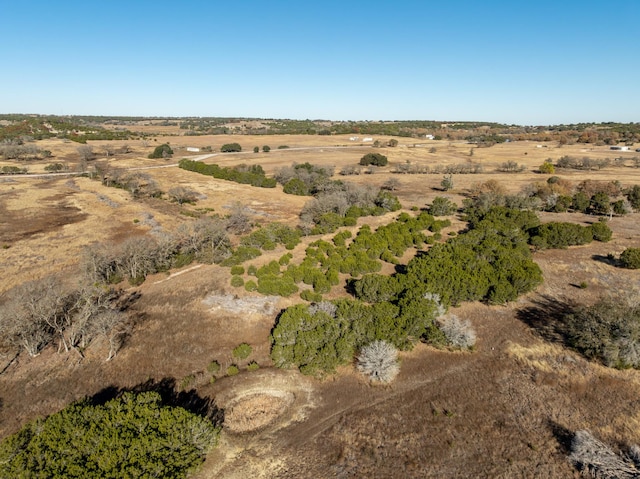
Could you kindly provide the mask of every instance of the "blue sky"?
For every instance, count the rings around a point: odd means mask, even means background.
[[[274,118],[353,120],[446,120],[489,121],[529,125],[609,121],[640,122],[640,0],[437,1],[325,1],[321,2],[265,1],[111,1],[105,2],[0,0],[0,113],[20,113],[158,116],[228,116]]]

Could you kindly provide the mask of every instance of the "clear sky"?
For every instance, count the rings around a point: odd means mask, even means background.
[[[104,1],[0,0],[0,113],[23,113],[140,116],[217,116],[349,120],[445,120],[490,121],[528,125],[588,122],[640,122],[640,0],[510,0],[322,1],[114,0]]]

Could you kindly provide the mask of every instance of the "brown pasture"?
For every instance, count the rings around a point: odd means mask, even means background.
[[[591,302],[601,295],[640,292],[640,272],[618,269],[599,258],[640,244],[640,213],[612,219],[613,241],[534,254],[546,281],[537,291],[505,307],[465,304],[454,312],[472,322],[480,339],[473,353],[448,352],[421,345],[402,355],[401,376],[389,387],[371,387],[348,365],[329,378],[317,379],[271,368],[268,337],[278,311],[297,299],[262,298],[231,287],[229,269],[208,265],[192,265],[170,274],[156,274],[136,289],[142,295],[133,308],[138,320],[125,346],[115,359],[106,364],[100,342],[88,348],[86,357],[59,354],[51,346],[34,359],[0,352],[0,438],[8,435],[30,419],[57,411],[70,402],[110,387],[132,387],[152,379],[173,378],[178,385],[194,388],[229,412],[219,446],[211,452],[196,478],[434,477],[573,477],[575,473],[565,457],[569,433],[585,428],[613,446],[640,442],[640,372],[611,370],[589,362],[557,344],[546,341],[520,318],[520,310],[539,302]],[[223,143],[240,142],[244,153],[213,156],[202,161],[223,165],[260,164],[270,175],[278,167],[305,162],[334,166],[337,173],[371,150],[388,155],[390,165],[370,175],[338,177],[346,181],[379,185],[392,177],[399,179],[398,195],[404,207],[423,207],[440,194],[441,175],[391,175],[394,163],[439,165],[478,163],[485,169],[482,175],[454,175],[454,189],[446,194],[459,204],[472,184],[494,179],[512,193],[548,177],[535,171],[544,160],[565,155],[595,158],[628,157],[627,165],[589,172],[560,171],[556,174],[575,183],[587,179],[622,182],[623,187],[640,183],[640,169],[631,167],[634,153],[614,152],[605,147],[514,142],[481,149],[461,142],[433,141],[400,138],[398,147],[379,149],[349,140],[349,136],[160,136],[180,132],[175,127],[162,130],[148,127],[157,137],[126,142],[133,152],[103,159],[115,168],[144,168],[165,191],[176,185],[190,186],[202,195],[196,205],[179,206],[164,199],[135,200],[126,192],[83,177],[0,177],[0,258],[2,266],[1,293],[22,282],[62,271],[73,282],[84,246],[97,242],[119,241],[131,235],[147,234],[153,227],[171,230],[205,209],[223,215],[235,201],[249,207],[256,223],[279,221],[294,225],[306,198],[283,194],[281,188],[259,189],[197,175],[175,167],[179,158],[207,153],[187,153],[187,146],[220,148]],[[53,159],[27,165],[31,172],[44,172],[45,164],[61,160],[73,170],[79,166],[77,144],[48,139],[39,146],[55,153]],[[207,366],[215,358],[224,368],[233,363],[232,349],[243,341],[253,345],[253,355],[240,364],[242,373],[212,382]],[[169,161],[146,159],[155,145],[169,141],[176,153]],[[495,172],[501,163],[511,160],[526,165],[526,172],[509,174]],[[592,216],[543,214],[543,220],[592,222]],[[242,369],[252,359],[262,366],[255,373]],[[271,153],[251,153],[254,146],[270,145]],[[255,263],[278,257],[286,252],[280,248]],[[90,142],[99,156],[105,142]],[[362,219],[375,226],[389,218]],[[305,253],[303,244],[293,251],[297,259]],[[587,289],[574,287],[584,281]]]

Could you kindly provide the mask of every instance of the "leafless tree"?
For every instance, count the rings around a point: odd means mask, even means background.
[[[56,278],[48,277],[44,279],[26,282],[10,291],[7,299],[0,310],[0,333],[5,341],[15,346],[23,347],[30,356],[37,356],[56,333],[64,343],[62,332],[68,323],[68,319],[65,315],[67,298]]]
[[[439,319],[440,327],[451,346],[462,349],[468,349],[474,347],[476,340],[476,333],[469,320],[462,320],[457,316],[453,314],[450,314]]]
[[[108,343],[109,349],[106,361],[109,361],[115,357],[121,346],[124,338],[128,332],[128,323],[126,314],[117,310],[111,309],[99,313],[92,319],[92,327],[97,334],[105,338]]]
[[[572,440],[570,459],[581,472],[589,477],[604,479],[636,479],[640,477],[640,473],[633,461],[615,453],[610,447],[597,439],[589,432],[585,430],[581,430],[576,432]]]
[[[77,148],[77,151],[79,155],[81,160],[86,161],[88,161],[94,159],[95,155],[93,149],[90,145],[82,145]]]
[[[65,332],[69,346],[78,350],[82,354],[81,350],[87,347],[95,334],[95,328],[93,324],[94,318],[100,314],[113,308],[113,304],[118,295],[114,289],[103,285],[94,285],[87,281],[83,281],[81,288],[73,295],[74,301],[71,309],[73,314],[71,323]]]
[[[375,341],[362,348],[360,355],[357,357],[358,363],[356,368],[372,381],[384,383],[389,383],[393,381],[399,372],[399,366],[397,358],[398,352],[394,346],[384,341]]]
[[[171,199],[181,205],[185,203],[195,203],[198,198],[198,193],[194,190],[190,188],[182,186],[177,186],[168,190],[168,194]]]
[[[248,210],[245,206],[238,202],[234,202],[231,206],[231,211],[227,219],[227,230],[235,234],[241,234],[249,232],[252,226]]]
[[[382,184],[382,189],[390,191],[394,191],[398,189],[400,185],[400,181],[396,178],[390,178]]]
[[[120,245],[118,257],[118,267],[132,280],[137,281],[149,274],[155,272],[155,257],[154,252],[156,248],[156,244],[154,240],[146,235],[139,237],[133,237],[126,240]]]
[[[89,284],[100,283],[108,284],[118,271],[118,255],[117,248],[112,244],[103,244],[90,245],[86,248],[83,255],[82,266],[85,274],[88,279]]]
[[[116,153],[116,149],[114,145],[110,144],[107,144],[102,147],[102,148],[104,152],[105,156],[110,157],[110,156],[114,156]]]

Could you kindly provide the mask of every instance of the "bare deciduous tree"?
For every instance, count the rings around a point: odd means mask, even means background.
[[[185,203],[195,203],[198,198],[198,193],[194,190],[190,188],[182,186],[178,186],[172,188],[168,190],[168,194],[171,199],[181,205]]]
[[[97,334],[105,338],[108,343],[109,349],[106,361],[109,361],[115,357],[121,346],[124,338],[128,332],[127,315],[123,312],[111,309],[102,312],[96,315],[92,321],[92,327]]]
[[[249,232],[251,229],[251,219],[248,213],[248,210],[245,206],[238,202],[234,202],[231,206],[231,211],[227,219],[227,229],[231,232],[237,234],[241,234]]]
[[[95,156],[93,149],[90,145],[82,145],[77,148],[77,151],[79,155],[81,160],[87,161],[92,160]]]
[[[570,459],[578,469],[590,477],[605,479],[637,479],[639,475],[638,469],[632,460],[628,460],[622,456],[617,454],[607,445],[597,439],[589,432],[585,430],[581,430],[576,432],[572,440]],[[633,458],[633,448],[630,457]]]
[[[397,358],[398,352],[394,346],[384,341],[375,341],[362,348],[360,355],[357,357],[358,363],[356,368],[372,381],[384,383],[389,383],[394,380],[399,372],[399,366]]]
[[[455,315],[450,314],[439,319],[440,327],[447,339],[450,345],[456,348],[467,349],[471,348],[475,345],[476,339],[476,334],[469,320],[462,320]]]
[[[389,178],[388,180],[383,183],[382,188],[383,189],[390,191],[394,191],[398,189],[400,185],[400,181],[396,178]]]
[[[64,344],[64,337],[62,333],[68,322],[66,315],[66,309],[67,295],[63,291],[58,280],[53,277],[26,282],[10,291],[7,299],[1,308],[0,325],[0,332],[5,341],[15,346],[22,346],[30,356],[37,356],[43,347],[50,341],[54,334],[58,334],[60,339]]]

